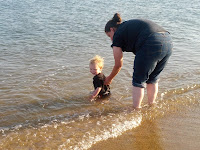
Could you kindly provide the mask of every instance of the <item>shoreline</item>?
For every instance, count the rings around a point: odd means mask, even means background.
[[[193,150],[198,150],[200,146],[200,133],[200,125],[199,127],[200,121],[200,116],[198,116],[199,112],[200,112],[200,108],[196,107],[195,108],[174,113],[165,116],[161,118],[159,117],[155,119],[142,121],[141,125],[134,129],[125,132],[120,136],[116,138],[109,138],[108,140],[99,142],[92,146],[89,150],[107,149],[112,150],[125,150],[123,149],[130,150],[160,150],[164,149],[177,150],[181,149],[184,150],[192,149]]]

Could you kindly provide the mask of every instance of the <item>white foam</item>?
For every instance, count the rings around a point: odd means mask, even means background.
[[[109,139],[110,138],[115,138],[121,135],[126,131],[137,127],[141,124],[142,119],[142,115],[135,117],[136,116],[130,117],[127,121],[127,116],[119,115],[120,116],[115,116],[113,120],[109,121],[111,122],[111,124],[104,127],[104,129],[99,132],[99,129],[93,129],[90,131],[85,133],[81,141],[76,144],[73,146],[69,146],[70,145],[69,138],[66,142],[59,146],[59,149],[66,149],[81,150],[85,150],[89,148],[98,142]],[[97,126],[100,126],[100,121],[97,121]],[[97,131],[98,133],[98,134],[96,133]],[[69,147],[67,147],[68,144]]]

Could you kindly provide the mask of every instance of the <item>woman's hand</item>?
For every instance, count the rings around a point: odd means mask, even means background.
[[[111,80],[109,76],[107,77],[106,78],[104,82],[104,85],[110,85],[112,81],[112,78]]]

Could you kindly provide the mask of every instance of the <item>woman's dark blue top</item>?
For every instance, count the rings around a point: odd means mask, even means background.
[[[137,51],[147,38],[150,34],[157,32],[167,32],[165,29],[153,22],[149,20],[139,19],[134,19],[132,20],[126,21],[120,24],[120,25],[114,34],[113,38],[113,42],[111,46],[112,47],[114,46],[122,48],[122,51],[125,52],[133,52],[135,55]]]

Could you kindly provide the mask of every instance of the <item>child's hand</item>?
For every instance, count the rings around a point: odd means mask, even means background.
[[[94,91],[90,92],[89,98],[89,102],[90,100],[91,102],[95,100],[94,98],[96,97],[93,96],[93,92]]]
[[[90,100],[92,101],[96,100],[95,99],[98,95],[102,88],[101,87],[97,87],[92,93],[91,97],[90,95]]]
[[[92,102],[96,100],[92,97],[90,97],[89,100],[90,101]]]

